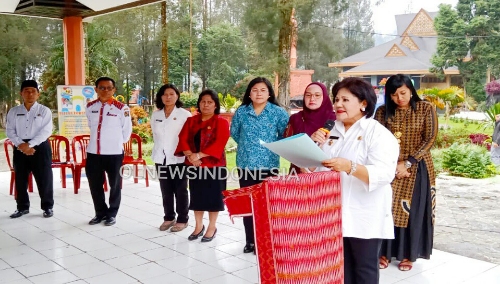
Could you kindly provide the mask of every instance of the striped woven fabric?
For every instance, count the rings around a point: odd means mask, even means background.
[[[242,215],[241,208],[248,208],[249,195],[254,218],[259,269],[261,283],[298,284],[343,283],[343,256],[341,218],[341,195],[340,174],[332,172],[321,172],[323,173],[302,174],[297,178],[287,176],[276,179],[269,179],[258,185],[227,192],[225,201],[231,216]]]

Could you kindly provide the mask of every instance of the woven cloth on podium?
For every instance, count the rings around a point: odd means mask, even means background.
[[[311,284],[326,283],[330,284],[343,283],[343,248],[341,218],[341,186],[339,173],[333,172],[321,172],[294,176],[285,176],[270,178],[260,184],[235,190],[228,190],[224,192],[226,205],[231,217],[253,215],[256,235],[256,245],[260,278],[260,284]]]

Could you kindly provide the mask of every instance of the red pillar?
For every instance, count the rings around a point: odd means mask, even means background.
[[[85,73],[84,40],[83,22],[81,17],[65,17],[63,20],[64,48],[65,70],[65,85],[85,85]]]

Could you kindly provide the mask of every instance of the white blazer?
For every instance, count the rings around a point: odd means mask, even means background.
[[[185,159],[184,157],[178,157],[174,156],[174,153],[178,144],[179,138],[178,136],[182,128],[188,117],[191,117],[191,113],[184,109],[175,107],[170,116],[166,119],[163,109],[154,111],[151,118],[151,126],[153,133],[154,146],[152,152],[152,160],[158,164],[162,164],[166,160],[165,165],[183,163]]]
[[[394,228],[392,212],[392,193],[391,182],[395,178],[395,174],[399,152],[399,146],[395,137],[382,125],[373,119],[364,117],[351,126],[346,133],[342,122],[336,121],[333,129],[329,134],[329,138],[323,146],[323,150],[330,158],[337,157],[345,158],[366,167],[369,175],[369,185],[353,176],[349,176],[346,172],[341,172],[342,197],[342,220],[343,236],[365,239],[379,238],[384,239],[394,239]],[[331,169],[320,167],[315,171],[326,171]]]

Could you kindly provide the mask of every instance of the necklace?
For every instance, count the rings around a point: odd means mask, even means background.
[[[401,137],[403,136],[403,132],[404,130],[402,128],[403,124],[406,120],[409,112],[410,110],[410,108],[405,111],[405,113],[404,118],[400,121],[396,130],[394,133],[394,135],[397,140],[398,144],[401,144]],[[396,119],[396,114],[394,117],[394,123]]]
[[[173,108],[170,112],[166,112],[168,111],[164,110],[165,117],[168,118],[171,114],[173,112]]]

